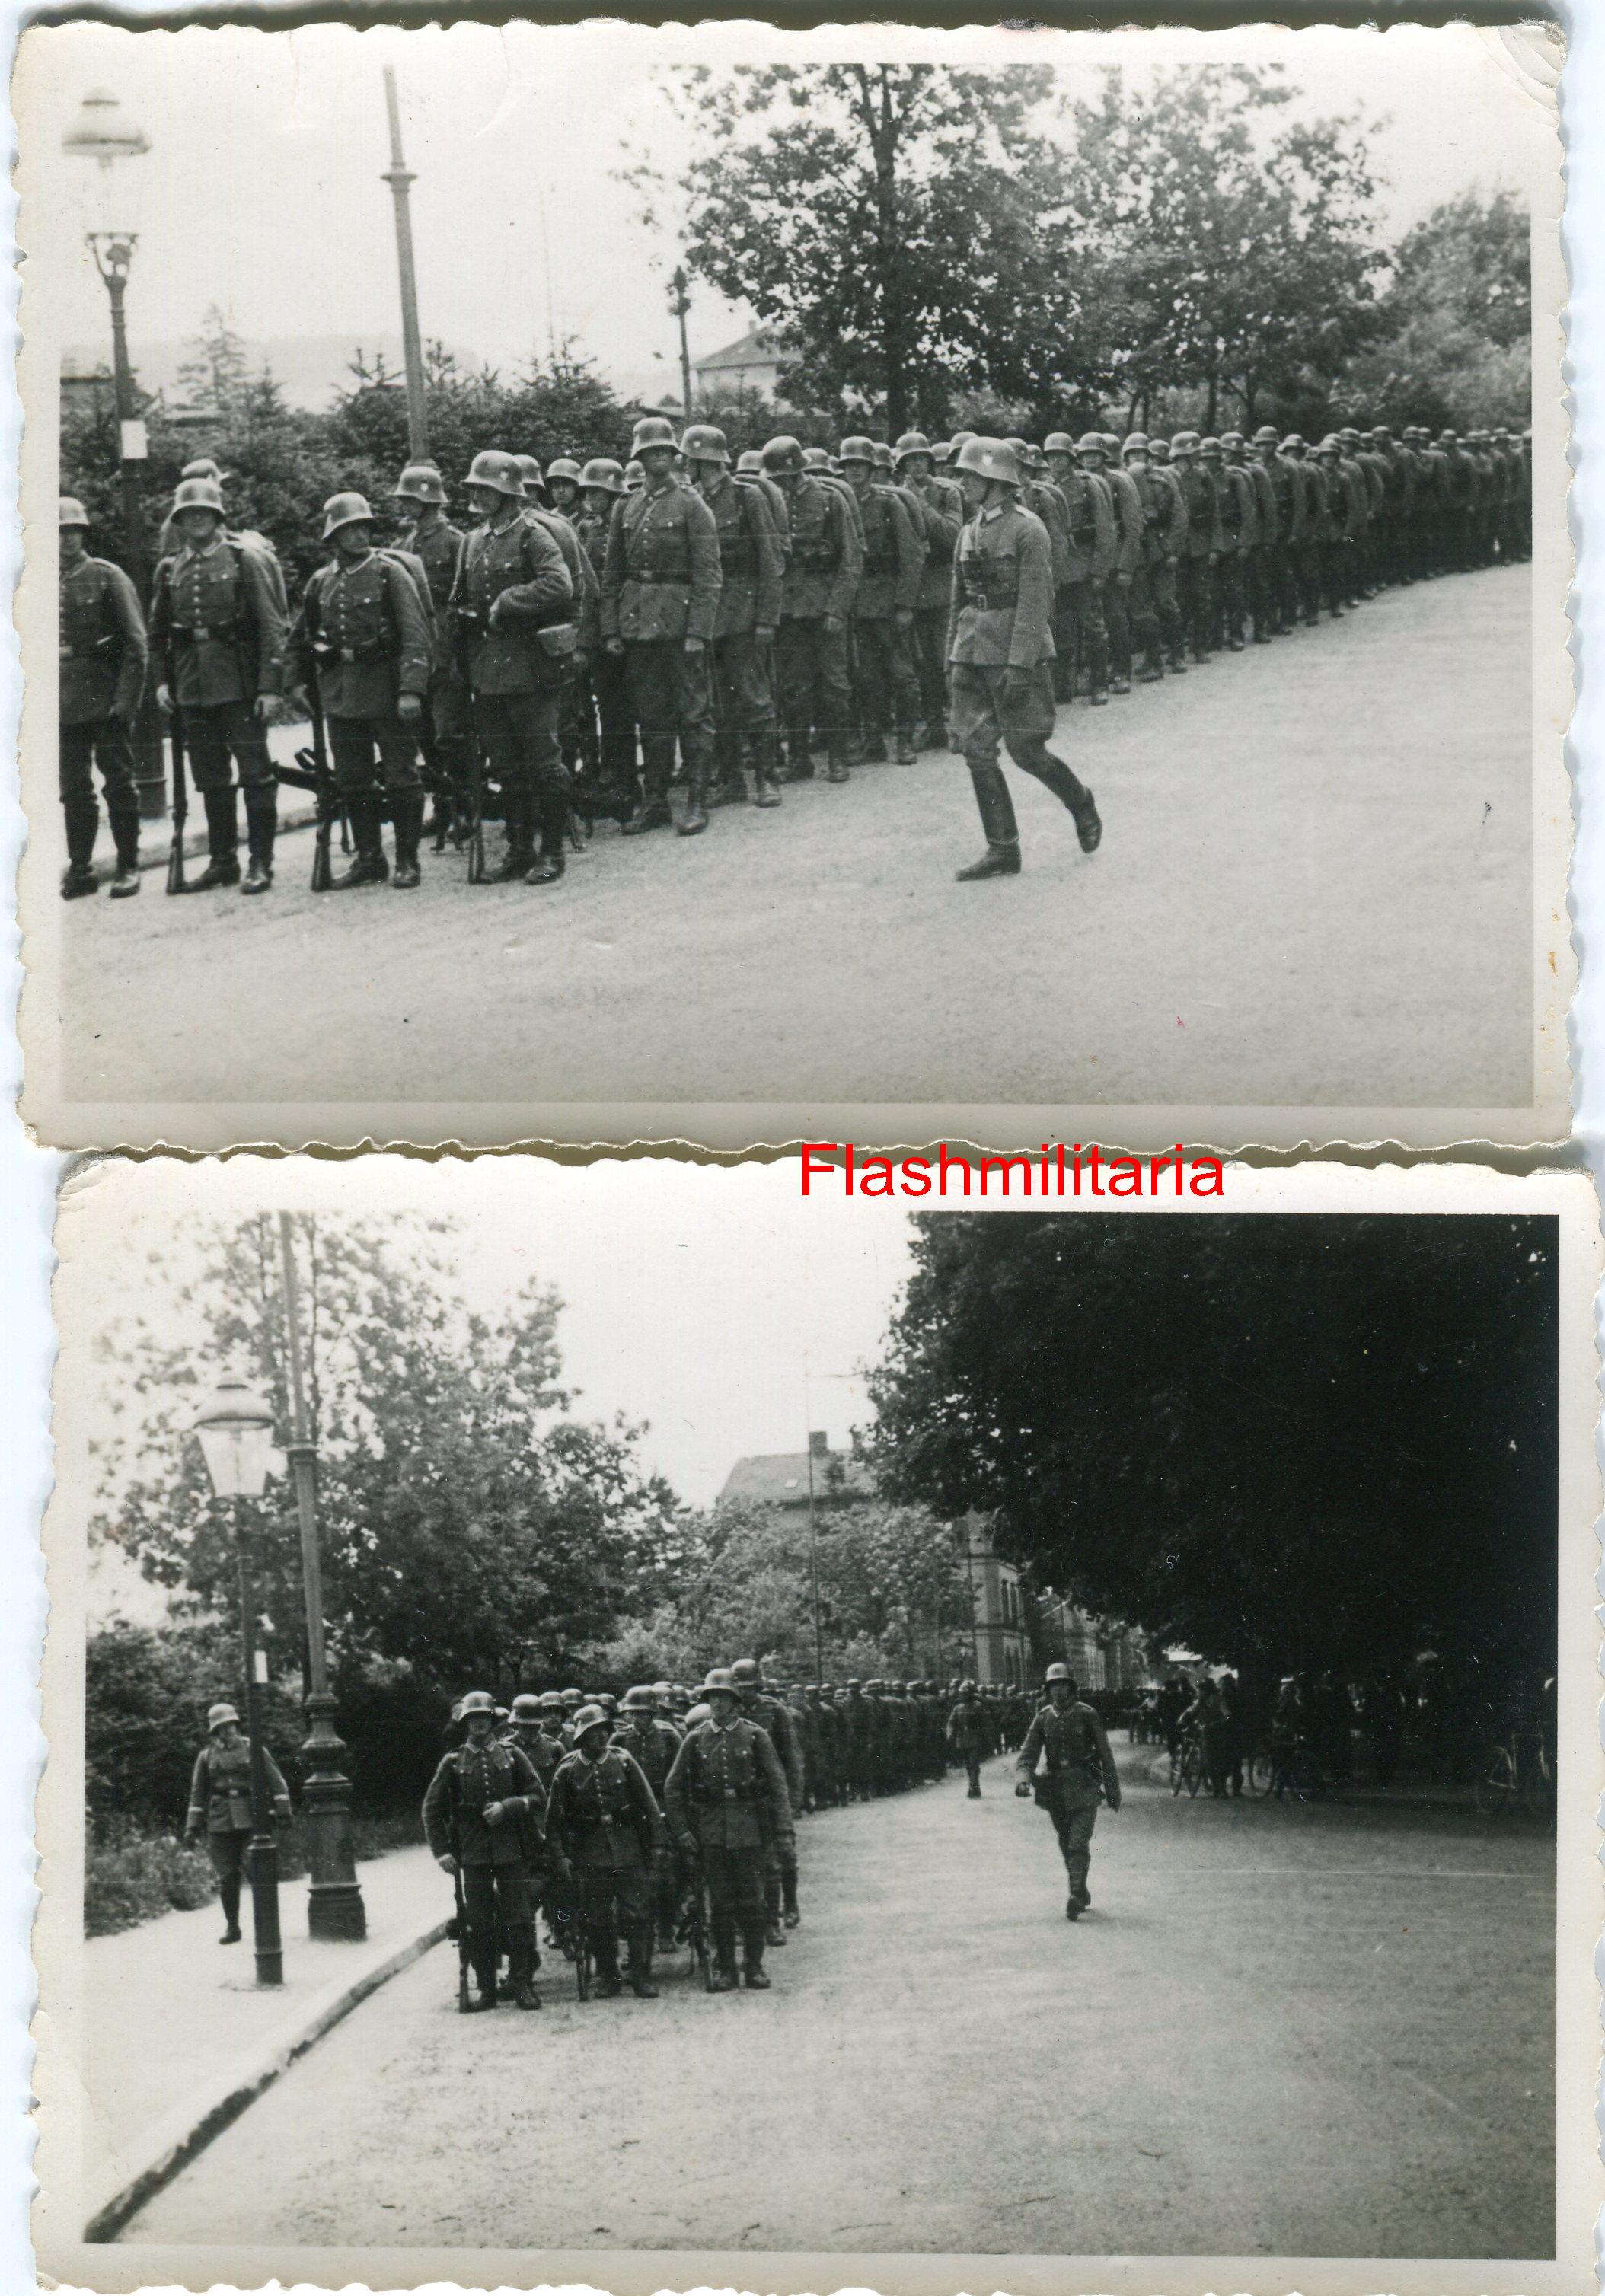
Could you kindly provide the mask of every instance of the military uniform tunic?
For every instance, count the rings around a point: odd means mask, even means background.
[[[1062,1707],[1044,1706],[1034,1718],[1017,1760],[1017,1781],[1033,1785],[1054,1822],[1074,1899],[1089,1902],[1086,1886],[1091,1845],[1099,1800],[1107,1798],[1112,1809],[1120,1808],[1121,1787],[1104,1725],[1092,1706],[1074,1699]]]
[[[433,665],[434,642],[414,577],[399,560],[372,550],[358,560],[339,555],[316,570],[307,587],[292,642],[292,658],[302,683],[316,676],[340,787],[348,797],[364,794],[374,787],[374,753],[386,788],[396,794],[418,789],[416,740],[397,714],[400,696],[427,697]]]
[[[138,852],[138,800],[129,731],[143,696],[148,654],[145,624],[134,586],[114,563],[84,554],[70,569],[63,562],[61,577],[58,724],[60,793],[65,813],[70,863],[86,869],[92,858],[98,818],[92,769],[98,766],[121,865],[131,865]]]
[[[475,728],[486,755],[486,770],[521,810],[532,796],[551,811],[565,810],[567,785],[557,732],[564,661],[540,644],[539,631],[564,624],[579,611],[572,576],[552,533],[510,508],[469,531],[460,556],[448,616],[472,690]]]
[[[665,800],[673,769],[676,736],[682,745],[688,775],[701,787],[712,765],[712,682],[706,652],[686,652],[687,639],[712,640],[722,585],[717,529],[712,512],[697,493],[673,484],[616,502],[610,523],[601,578],[600,623],[605,640],[622,640],[630,705],[638,721],[649,791],[656,801]]]
[[[151,619],[151,642],[183,721],[194,785],[202,793],[224,791],[230,784],[232,757],[243,787],[272,791],[275,777],[264,733],[252,706],[256,699],[277,699],[283,689],[287,625],[259,555],[221,536],[202,551],[185,545],[157,566]]]

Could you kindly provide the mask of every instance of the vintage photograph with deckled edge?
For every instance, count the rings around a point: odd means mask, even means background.
[[[1568,1128],[1569,780],[1559,36],[1552,27],[1127,32],[733,26],[132,30],[77,22],[26,32],[16,65],[23,339],[25,1116],[59,1144],[812,1138],[1257,1143],[1560,1139]]]
[[[40,1842],[37,2257],[46,2276],[84,2286],[313,2284],[1063,2290],[1568,2292],[1583,2284],[1601,2189],[1593,2118],[1597,1907],[1595,1200],[1585,1175],[1230,1168],[1222,1199],[1054,1211],[1015,1196],[966,1211],[800,1195],[796,1166],[370,1158],[81,1166],[62,1192]]]

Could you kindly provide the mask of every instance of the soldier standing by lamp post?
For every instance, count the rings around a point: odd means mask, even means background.
[[[266,1486],[272,1455],[273,1413],[239,1374],[225,1374],[193,1422],[214,1492],[221,1499],[232,1501],[236,1540],[250,1760],[252,1834],[249,1853],[257,1981],[260,1987],[284,1983],[278,1898],[278,1857],[271,1820],[269,1779],[263,1736],[262,1693],[267,1673],[266,1656],[256,1645],[257,1597],[250,1547],[241,1501],[259,1498]]]

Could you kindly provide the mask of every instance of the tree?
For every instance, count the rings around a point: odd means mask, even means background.
[[[1092,1609],[1238,1663],[1362,1667],[1406,1660],[1424,1644],[1492,1672],[1553,1668],[1555,1581],[1555,1250],[1552,1223],[1534,1219],[942,1216],[918,1220],[917,1265],[872,1389],[878,1418],[870,1452],[883,1489],[942,1512],[997,1510],[999,1544]]]
[[[342,1682],[398,1665],[430,1685],[514,1690],[528,1678],[566,1670],[573,1653],[666,1586],[685,1543],[673,1494],[634,1464],[634,1428],[579,1421],[560,1382],[556,1297],[539,1284],[523,1290],[495,1326],[466,1309],[450,1270],[450,1230],[441,1223],[326,1221],[300,1233],[313,1308],[309,1341],[330,1667]],[[191,1614],[226,1617],[235,1597],[237,1548],[233,1511],[215,1499],[188,1429],[203,1382],[222,1361],[243,1360],[273,1398],[282,1428],[288,1414],[276,1223],[259,1218],[207,1235],[203,1270],[153,1317],[144,1315],[110,1334],[136,1423],[104,1463],[110,1494],[96,1531],[120,1542],[149,1577],[176,1590]],[[303,1602],[297,1518],[284,1481],[243,1508],[276,1670],[300,1667]]]
[[[779,329],[787,355],[780,390],[793,405],[881,407],[889,431],[942,419],[949,394],[959,387],[1017,390],[1063,338],[1041,324],[1046,310],[1066,306],[1058,263],[1038,226],[1059,199],[1059,155],[1033,123],[1051,91],[1051,74],[1033,66],[978,73],[918,64],[786,66],[670,74],[665,92],[703,145],[680,179],[687,218],[686,259],[695,272]],[[643,190],[658,186],[649,168],[632,172]]]
[[[224,414],[231,413],[240,401],[251,380],[244,344],[219,306],[210,305],[203,316],[201,334],[191,341],[188,357],[178,365],[178,379],[191,400]]]
[[[1393,258],[1391,281],[1379,308],[1380,340],[1352,362],[1346,379],[1346,397],[1354,411],[1370,410],[1395,427],[1409,422],[1461,428],[1526,425],[1531,400],[1530,218],[1511,193],[1473,190],[1438,208],[1403,239]]]

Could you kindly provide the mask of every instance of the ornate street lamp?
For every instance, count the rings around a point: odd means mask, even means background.
[[[237,1374],[225,1374],[193,1423],[216,1496],[233,1502],[237,1551],[242,1636],[245,1671],[253,1835],[250,1853],[256,1972],[259,1986],[280,1986],[284,1977],[278,1899],[278,1854],[269,1816],[269,1797],[264,1756],[262,1705],[267,1655],[257,1649],[257,1599],[250,1546],[241,1501],[262,1496],[274,1456],[272,1408]]]
[[[126,330],[126,291],[139,234],[134,227],[140,164],[151,148],[149,138],[110,92],[95,89],[86,95],[62,142],[64,153],[93,163],[96,171],[91,224],[85,237],[111,301],[114,387],[118,424],[125,571],[144,595],[148,588],[136,466],[149,458],[145,427],[137,412]],[[136,742],[143,811],[149,818],[164,808],[164,775],[161,748],[148,711],[143,712]]]

